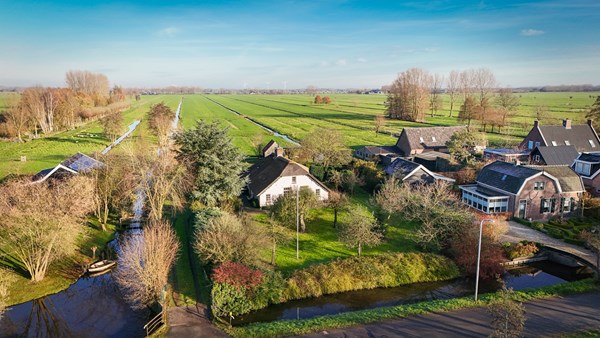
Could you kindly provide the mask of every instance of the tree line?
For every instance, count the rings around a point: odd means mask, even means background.
[[[28,134],[33,134],[36,138],[40,134],[47,134],[58,131],[73,129],[80,122],[121,111],[129,107],[125,102],[127,93],[123,88],[115,85],[111,90],[108,79],[105,75],[93,73],[86,71],[68,71],[65,76],[66,88],[56,88],[37,86],[24,89],[20,94],[8,95],[5,111],[0,112],[0,137],[15,137],[20,141]]]

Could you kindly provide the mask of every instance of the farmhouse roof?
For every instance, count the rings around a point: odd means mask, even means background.
[[[577,158],[579,154],[574,145],[568,146],[541,146],[537,147],[537,151],[544,160],[547,165],[571,165],[576,158]],[[534,149],[534,154],[536,151]]]
[[[500,161],[496,161],[484,167],[477,176],[477,182],[485,184],[516,195],[524,183],[528,178],[539,173],[539,170],[522,166],[518,166],[507,162]]]
[[[562,125],[545,126],[537,124],[541,134],[547,146],[555,145],[574,145],[579,152],[588,151],[600,150],[600,140],[592,126],[591,120],[586,124],[576,125],[572,125],[568,119],[564,120]]]
[[[384,170],[387,175],[401,174],[404,177],[409,174],[416,170],[418,168],[423,166],[419,164],[408,160],[400,158],[396,158],[390,165],[386,166]]]
[[[452,126],[450,127],[431,127],[409,128],[404,128],[402,133],[405,133],[411,149],[422,149],[436,147],[444,147],[454,133],[467,129],[466,126]]]
[[[548,166],[528,166],[531,168],[546,172],[557,179],[560,184],[562,192],[579,192],[584,191],[583,183],[580,177],[573,169],[566,165],[554,165]]]
[[[400,154],[401,151],[395,146],[364,146],[363,149],[374,155],[385,154]]]
[[[298,163],[281,156],[271,155],[254,164],[248,171],[246,176],[249,180],[248,187],[255,195],[259,195],[261,193],[280,177],[297,176],[307,175],[324,188],[328,190],[326,187],[310,174],[308,168]]]
[[[78,172],[86,172],[91,170],[97,168],[104,166],[103,163],[89,156],[79,152],[72,156],[60,164],[71,169]]]

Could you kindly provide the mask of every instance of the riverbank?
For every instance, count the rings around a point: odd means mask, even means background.
[[[102,231],[96,221],[90,218],[86,227],[84,234],[79,240],[78,250],[72,256],[62,260],[50,266],[47,274],[42,281],[35,283],[28,278],[25,271],[19,273],[16,267],[12,270],[2,271],[8,275],[9,285],[8,289],[9,293],[7,305],[11,306],[39,298],[65,290],[79,279],[85,272],[85,268],[94,261],[92,250],[93,245],[97,247],[96,258],[111,239],[115,238],[115,224],[107,224],[108,231]]]

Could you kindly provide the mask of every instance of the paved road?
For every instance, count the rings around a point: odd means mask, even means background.
[[[355,327],[320,332],[303,336],[306,337],[404,337],[487,337],[491,332],[490,324],[491,319],[485,308],[476,308],[457,311],[424,315],[386,321]],[[600,328],[600,292],[590,294],[582,294],[536,301],[525,303],[527,320],[525,324],[524,337],[549,337],[571,332],[596,328]]]
[[[509,232],[501,237],[501,242],[510,242],[515,243],[524,240],[535,241],[554,248],[574,254],[586,260],[595,266],[596,262],[596,255],[589,250],[572,244],[566,243],[562,240],[551,237],[539,231],[513,221],[509,221]]]
[[[230,337],[221,330],[208,319],[206,306],[202,304],[198,304],[195,306],[186,306],[169,308],[168,315],[169,328],[165,337],[181,338],[179,337],[203,337],[210,338],[214,337],[218,338],[223,337]]]

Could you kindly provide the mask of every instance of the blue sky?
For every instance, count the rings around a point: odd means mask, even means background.
[[[145,87],[175,85],[191,85],[209,88],[303,88],[308,85],[342,88],[377,88],[392,81],[398,73],[412,67],[421,67],[431,72],[447,74],[451,70],[485,67],[492,70],[502,85],[515,87],[557,84],[600,84],[600,4],[597,0],[519,1],[264,1],[50,1],[0,0],[0,85],[26,86],[36,84],[59,86],[64,85],[64,74],[70,69],[105,73],[114,84]]]

